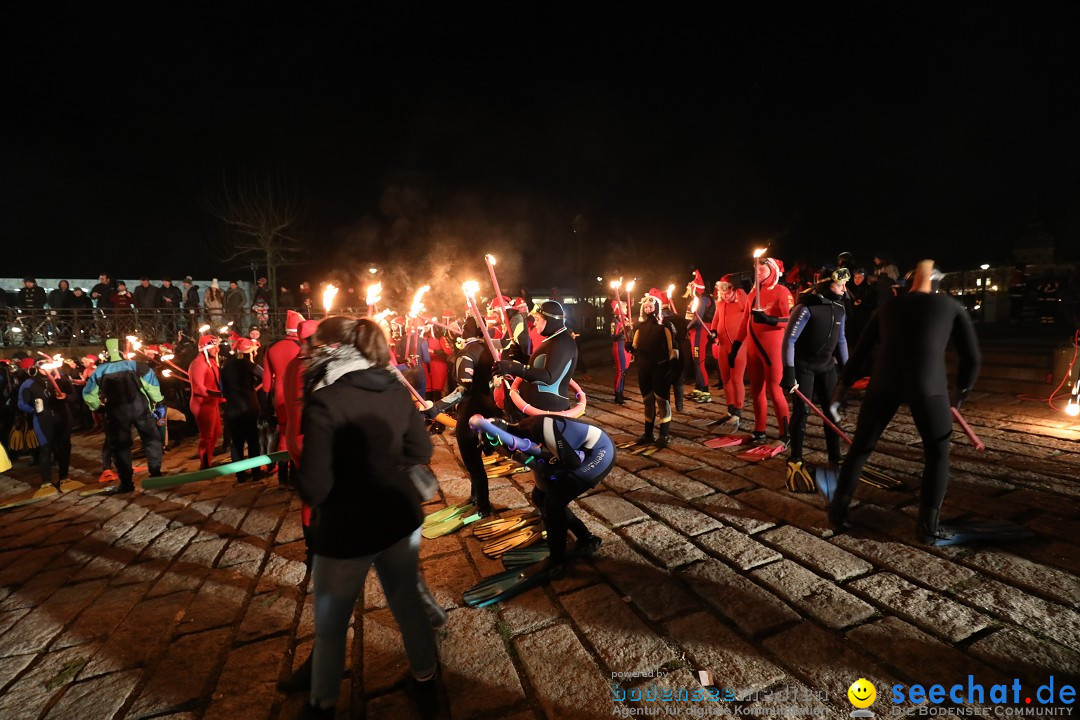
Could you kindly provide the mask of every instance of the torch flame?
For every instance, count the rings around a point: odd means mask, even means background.
[[[374,316],[377,323],[384,320],[388,317],[394,314],[394,311],[390,309],[385,309]]]
[[[162,361],[171,361],[175,357],[173,353],[168,353],[166,354],[165,354],[161,357]]]
[[[411,318],[415,319],[426,309],[422,302],[423,295],[430,290],[430,285],[424,285],[416,291],[410,310],[409,315]]]
[[[493,266],[496,265],[496,259],[493,255],[489,254],[488,253],[485,257],[489,264]]]
[[[200,334],[202,334],[208,332],[211,328],[212,327],[208,324],[203,324],[199,329]]]
[[[371,306],[375,305],[381,300],[382,283],[380,282],[369,285],[367,289],[366,300],[366,305]]]
[[[753,257],[756,259],[762,256],[767,252],[767,248],[759,248],[753,251]]]
[[[691,312],[696,313],[698,308],[699,298],[695,296],[692,302],[691,307]]]
[[[622,284],[622,278],[616,280],[612,280],[610,283],[610,287],[617,290],[617,289],[621,288]]]
[[[328,313],[332,305],[334,297],[338,294],[338,288],[332,284],[328,284],[323,293],[323,302],[324,310]]]
[[[132,359],[136,356],[134,352],[129,352],[125,355],[126,359]]]
[[[667,285],[666,293],[670,299],[670,296],[671,298],[675,288],[675,284],[674,283]]]
[[[227,333],[229,330],[229,325],[231,325],[231,323],[228,325],[222,326],[219,330],[220,333]]]
[[[479,290],[479,282],[471,280],[463,283],[462,288],[467,298],[474,299],[476,294]]]
[[[172,376],[172,369],[166,369],[162,371],[162,375],[167,378]]]
[[[628,293],[632,291],[634,288],[635,284],[635,280],[632,280],[627,284],[626,289]]]

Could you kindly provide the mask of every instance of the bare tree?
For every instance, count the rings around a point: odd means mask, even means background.
[[[221,245],[221,261],[229,263],[236,261],[255,261],[265,265],[272,306],[277,307],[278,295],[277,272],[280,267],[299,263],[305,249],[296,233],[307,207],[294,186],[280,175],[267,172],[250,171],[239,175],[233,180],[223,177],[221,194],[209,200],[210,212],[230,230]]]

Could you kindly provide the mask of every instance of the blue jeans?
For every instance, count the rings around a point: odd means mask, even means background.
[[[368,569],[374,565],[392,613],[401,631],[411,670],[416,677],[426,677],[435,671],[437,662],[435,635],[418,587],[418,554],[421,534],[419,528],[380,553],[359,558],[341,559],[315,555],[313,561],[315,636],[313,652],[311,703],[324,706],[336,703],[346,655],[346,632],[358,597],[363,590]]]

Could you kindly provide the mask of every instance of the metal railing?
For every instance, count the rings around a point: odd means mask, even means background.
[[[246,334],[252,326],[258,326],[265,341],[283,336],[286,312],[282,310],[258,315],[248,312],[235,313],[195,311],[76,309],[44,310],[24,310],[16,308],[6,308],[0,318],[0,344],[8,348],[26,348],[56,345],[61,346],[83,346],[100,345],[109,337],[123,338],[132,334],[146,343],[177,342],[181,333],[193,338],[199,335],[199,328],[207,324],[216,332],[229,324],[242,334]]]

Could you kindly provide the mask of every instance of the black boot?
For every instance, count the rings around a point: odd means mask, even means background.
[[[298,668],[286,679],[278,682],[277,686],[280,691],[286,694],[292,694],[310,691],[312,680],[312,657],[310,654],[303,664]]]
[[[650,444],[655,441],[654,430],[654,422],[648,420],[645,424],[645,431],[643,435],[638,437],[635,441],[635,444],[639,445]]]
[[[625,404],[625,395],[621,392],[615,392],[614,403],[621,405]]]
[[[669,435],[670,423],[661,423],[659,436],[656,441],[656,446],[660,448],[664,448],[668,446],[669,442]]]
[[[279,485],[286,486],[290,484],[290,462],[287,461],[278,463],[278,475]]]
[[[116,495],[133,493],[136,490],[133,483],[126,484],[122,483],[111,487],[103,491],[101,494],[106,495]]]

